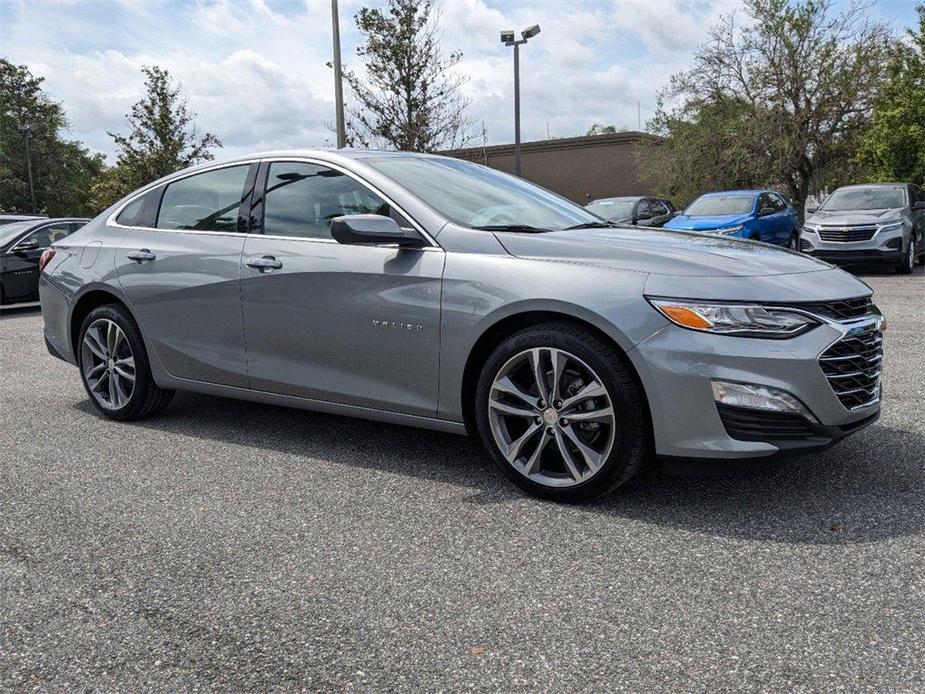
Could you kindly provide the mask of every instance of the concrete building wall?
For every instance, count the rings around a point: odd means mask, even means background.
[[[641,132],[628,132],[619,134],[577,137],[522,143],[522,176],[527,179],[582,204],[597,198],[622,195],[642,195],[654,193],[652,182],[646,178],[643,172],[644,163],[661,139]],[[514,173],[514,149],[513,144],[463,149],[442,153],[448,155],[480,163],[505,172]]]

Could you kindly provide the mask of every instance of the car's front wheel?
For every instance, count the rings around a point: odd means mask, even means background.
[[[80,331],[77,355],[83,384],[94,406],[106,417],[117,420],[139,419],[155,413],[167,405],[174,395],[173,391],[159,388],[153,380],[145,347],[137,324],[125,308],[117,304],[107,304],[96,308],[85,318]]]
[[[793,231],[787,243],[786,248],[793,251],[800,251],[800,241],[799,234],[797,231]]]
[[[914,271],[916,260],[916,246],[917,242],[915,234],[911,235],[906,251],[902,259],[895,269],[898,274],[909,274]]]
[[[560,501],[579,501],[601,494],[629,480],[640,468],[651,450],[646,407],[637,381],[611,345],[587,331],[567,323],[551,323],[529,328],[513,335],[497,347],[487,361],[480,376],[476,396],[476,423],[481,440],[505,475],[523,489],[535,495]]]

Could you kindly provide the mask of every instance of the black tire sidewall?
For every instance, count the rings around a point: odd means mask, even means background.
[[[505,475],[522,489],[536,496],[557,501],[578,502],[592,498],[620,484],[634,474],[640,464],[639,458],[645,450],[647,431],[642,396],[625,366],[620,361],[616,354],[600,340],[568,326],[540,327],[522,331],[508,338],[497,347],[486,362],[479,377],[475,401],[475,416],[478,434],[484,446]],[[498,371],[514,355],[532,347],[554,347],[570,352],[590,366],[602,380],[608,391],[618,423],[614,445],[600,472],[587,481],[575,486],[566,488],[547,487],[527,478],[516,470],[499,451],[492,434],[487,411],[491,384]]]
[[[137,417],[147,400],[150,389],[155,388],[144,343],[137,325],[127,310],[116,304],[107,304],[93,309],[84,320],[79,333],[76,354],[82,384],[94,408],[109,419],[126,420]],[[82,345],[85,333],[91,324],[100,319],[109,319],[120,327],[128,340],[135,360],[135,385],[131,396],[123,407],[113,410],[102,407],[91,392],[84,374]]]
[[[910,274],[914,269],[916,262],[916,257],[915,248],[917,239],[915,234],[913,233],[910,237],[906,252],[904,253],[901,261],[896,267],[896,272],[900,274]]]

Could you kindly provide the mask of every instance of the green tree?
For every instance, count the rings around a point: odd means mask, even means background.
[[[870,125],[861,139],[856,161],[865,168],[868,179],[876,181],[912,181],[925,185],[925,4],[919,4],[917,8],[918,18],[917,30],[908,29],[909,44],[897,43],[890,67],[890,78],[878,95]]]
[[[660,96],[668,107],[660,108],[652,124],[655,131],[671,139],[679,133],[692,137],[692,129],[716,127],[715,113],[731,115],[717,136],[737,156],[754,156],[754,161],[744,163],[746,178],[759,185],[781,185],[801,208],[810,189],[820,174],[850,165],[860,134],[869,120],[878,91],[886,76],[889,51],[894,39],[886,26],[868,19],[869,4],[850,3],[840,14],[833,13],[831,0],[745,0],[748,21],[743,25],[737,24],[735,14],[725,17],[711,32],[708,41],[698,50],[691,70],[675,75]],[[709,151],[703,160],[705,175],[701,178],[695,168],[661,166],[660,174],[669,177],[667,184],[675,188],[688,184],[675,177],[688,174],[696,187],[707,188],[712,168]],[[697,142],[710,142],[712,134],[695,132]],[[713,150],[712,156],[728,160],[730,151]],[[684,144],[669,145],[668,151],[686,151]],[[727,104],[734,104],[735,113],[727,114]]]
[[[357,27],[366,37],[364,44],[357,48],[357,54],[364,63],[363,73],[345,69],[343,76],[356,102],[348,108],[347,132],[348,142],[354,146],[382,146],[399,150],[428,152],[462,147],[474,138],[473,121],[464,114],[470,102],[459,90],[469,79],[454,70],[463,56],[459,51],[443,56],[437,15],[430,0],[388,0],[385,10],[363,8],[354,16]]]
[[[109,133],[117,147],[116,164],[95,180],[92,187],[93,202],[99,209],[103,209],[133,190],[161,177],[198,163],[215,159],[210,149],[223,146],[221,141],[211,133],[201,134],[194,122],[196,114],[190,110],[187,100],[181,96],[181,88],[174,84],[168,71],[157,66],[146,66],[141,69],[145,77],[145,96],[133,105],[130,113],[125,116],[129,126],[128,134]]]
[[[43,78],[34,76],[26,66],[16,65],[0,57],[0,211],[33,211],[29,192],[25,134],[20,128],[28,126],[36,211],[55,216],[85,215],[93,212],[89,197],[90,180],[102,169],[103,155],[92,154],[79,142],[66,139],[61,134],[69,127],[63,108],[47,96],[42,89]]]

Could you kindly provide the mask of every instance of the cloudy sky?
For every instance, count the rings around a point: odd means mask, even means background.
[[[92,150],[112,153],[112,142],[106,132],[125,130],[124,115],[143,90],[139,66],[153,63],[167,68],[182,85],[202,127],[222,138],[226,155],[265,149],[331,145],[333,136],[324,124],[334,119],[332,74],[325,64],[331,53],[330,0],[256,0],[31,2],[0,0],[0,54],[46,78],[46,91],[63,104],[71,122],[71,137],[84,141]],[[441,0],[445,49],[463,51],[462,71],[472,77],[465,90],[472,99],[470,115],[484,121],[489,145],[513,141],[511,50],[500,45],[498,31],[540,24],[543,32],[522,50],[522,138],[526,140],[581,134],[595,121],[636,129],[638,101],[644,122],[653,110],[656,94],[671,73],[684,68],[716,19],[739,6],[738,0]],[[376,0],[340,0],[341,32],[345,63],[355,63],[355,48],[361,40],[352,18],[360,6],[382,4]],[[879,0],[870,12],[899,29],[912,24],[914,0]]]

